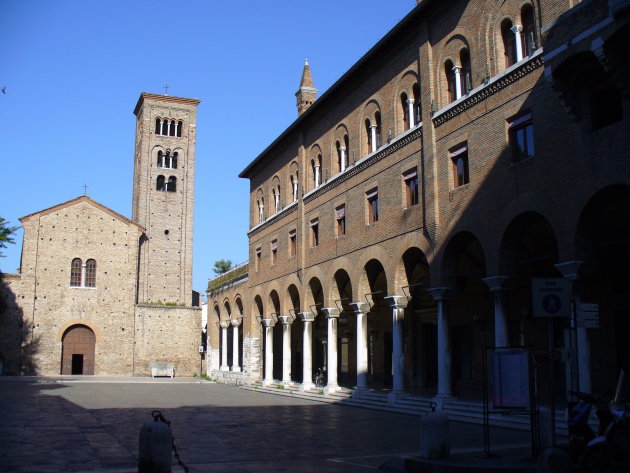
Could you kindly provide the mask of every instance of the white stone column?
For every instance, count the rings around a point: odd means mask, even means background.
[[[371,148],[370,152],[372,153],[376,151],[377,149],[376,130],[377,126],[375,125],[371,125],[370,128],[371,144]]]
[[[242,321],[242,318],[238,318],[236,319],[231,319],[231,322],[233,334],[233,357],[231,371],[234,372],[240,372],[241,368],[239,364],[239,327]]]
[[[263,382],[265,386],[273,383],[273,328],[277,322],[271,318],[269,319],[261,319],[264,325],[265,331],[265,370]]]
[[[305,391],[313,387],[312,358],[312,323],[317,315],[310,312],[303,312],[298,314],[303,323],[303,370],[302,368],[303,377],[302,384],[300,388],[301,391]]]
[[[509,347],[509,334],[507,318],[504,309],[504,294],[507,289],[503,286],[508,277],[505,276],[493,276],[482,279],[489,288],[494,297],[494,321],[495,335],[494,343],[495,347]]]
[[[455,77],[456,99],[456,100],[460,98],[461,98],[462,94],[461,73],[461,66],[454,66],[452,70],[453,70]]]
[[[407,100],[410,129],[414,127],[415,126],[415,122],[414,105],[414,99],[412,99],[408,98]]]
[[[221,343],[221,364],[220,371],[229,371],[228,361],[227,359],[228,351],[227,353],[228,348],[227,337],[228,337],[227,333],[227,329],[230,325],[230,320],[225,320],[220,322],[220,326],[222,330]]]
[[[356,350],[357,380],[355,389],[353,391],[353,397],[358,398],[369,389],[367,381],[368,373],[368,358],[367,335],[367,314],[370,309],[369,305],[365,302],[353,302],[349,304],[355,312],[356,320]]]
[[[428,291],[437,303],[438,307],[437,333],[438,367],[438,379],[437,394],[435,399],[441,409],[449,399],[453,398],[451,388],[452,381],[451,364],[450,329],[449,305],[450,303],[448,299],[449,293],[449,288],[445,287],[437,287],[433,288],[429,288]]]
[[[388,397],[390,402],[395,402],[397,398],[404,390],[404,364],[405,366],[404,351],[403,324],[404,320],[404,309],[407,303],[407,296],[394,295],[385,297],[384,299],[392,310],[392,337],[393,345],[392,349],[393,371],[393,385]]]
[[[85,287],[86,280],[86,276],[87,266],[86,262],[82,262],[81,271],[80,285],[81,287]]]
[[[577,342],[576,350],[577,355],[579,387],[579,391],[590,393],[592,392],[590,342],[587,328],[575,326]],[[584,261],[571,261],[557,264],[555,266],[571,284],[571,298],[573,302],[573,307],[571,317],[575,320],[573,311],[577,311],[581,303],[581,299],[575,288],[575,283],[580,279],[579,270]],[[572,327],[574,322],[570,322]]]
[[[315,165],[314,168],[314,175],[315,183],[314,183],[316,188],[320,185],[321,181],[320,180],[320,167],[319,165]]]
[[[322,312],[327,318],[327,357],[328,361],[327,372],[327,385],[324,390],[326,394],[337,391],[339,387],[337,377],[338,373],[337,364],[338,358],[337,339],[338,327],[339,309],[335,308],[322,308]]]
[[[291,383],[291,362],[292,358],[291,347],[291,325],[295,319],[290,315],[280,315],[278,318],[282,325],[282,339],[283,343],[282,352],[282,383]]]
[[[262,223],[264,220],[264,204],[260,203],[259,204],[259,223]]]
[[[297,180],[293,180],[292,183],[292,190],[293,200],[294,202],[297,201],[298,187],[298,185]]]
[[[346,148],[342,146],[340,148],[340,172],[344,172],[346,168],[347,164],[346,159]]]
[[[278,194],[274,194],[274,199],[275,213],[278,213],[280,209],[280,195]]]
[[[511,29],[515,36],[516,56],[516,62],[522,61],[523,57],[523,52],[521,38],[522,26],[520,25],[514,25]]]

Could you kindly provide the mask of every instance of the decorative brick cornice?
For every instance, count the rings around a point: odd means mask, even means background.
[[[544,65],[543,55],[539,52],[526,61],[516,67],[497,77],[481,87],[477,90],[473,90],[470,95],[462,100],[457,102],[443,111],[438,111],[432,119],[434,126],[437,127],[452,119],[498,92]]]
[[[254,227],[246,234],[250,237],[256,234],[260,231],[266,228],[276,221],[285,216],[288,215],[297,209],[297,201],[290,204],[280,211],[270,217],[263,222],[259,224]]]
[[[342,173],[335,176],[302,198],[305,204],[327,192],[331,189],[353,177],[359,173],[372,165],[376,162],[392,154],[398,150],[409,144],[421,136],[422,132],[422,126],[420,125],[390,143],[380,150],[358,162]]]

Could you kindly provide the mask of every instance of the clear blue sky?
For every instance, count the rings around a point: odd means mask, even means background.
[[[416,0],[316,0],[305,2],[290,0],[264,1],[248,0],[163,1],[75,0],[0,0],[0,88],[6,87],[6,94],[0,94],[0,135],[3,184],[0,216],[19,226],[18,218],[80,196],[86,183],[90,197],[130,218],[131,206],[135,118],[132,111],[141,92],[164,93],[163,84],[170,85],[169,95],[200,98],[197,131],[194,237],[194,289],[204,292],[214,261],[223,258],[239,263],[247,259],[249,181],[237,178],[238,174],[297,117],[295,98],[305,57],[309,59],[314,81],[321,94],[416,5]],[[3,250],[0,268],[5,272],[15,272],[19,265],[22,237],[21,229],[14,244]]]

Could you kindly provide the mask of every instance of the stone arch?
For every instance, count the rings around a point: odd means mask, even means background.
[[[411,248],[417,248],[427,261],[430,267],[429,258],[433,253],[433,249],[430,242],[419,232],[413,232],[403,236],[397,245],[394,254],[399,256],[392,266],[391,275],[391,285],[393,294],[402,294],[402,290],[403,286],[408,285],[409,281],[404,259],[404,254]],[[430,287],[431,282],[430,280],[426,284]],[[431,269],[428,274],[431,274]]]
[[[63,336],[69,328],[75,325],[86,325],[85,320],[79,319],[74,319],[60,327],[56,335],[55,340],[58,342],[62,342]],[[91,325],[87,325],[94,334],[96,343],[100,343],[102,341],[102,337],[99,329]]]
[[[357,288],[357,297],[362,300],[364,300],[364,294],[371,292],[371,283],[366,273],[365,269],[368,263],[373,259],[383,266],[383,270],[386,277],[385,283],[386,287],[394,287],[393,280],[388,279],[388,275],[393,274],[393,271],[385,271],[385,265],[381,262],[386,262],[391,260],[391,256],[388,255],[386,251],[379,247],[371,247],[363,253],[362,256],[360,265],[356,265],[361,269],[356,280]],[[384,296],[389,294],[384,294]]]
[[[445,43],[440,52],[439,66],[436,71],[436,83],[439,88],[438,94],[439,102],[443,107],[455,100],[455,76],[452,68],[456,66],[461,67],[461,51],[466,48],[472,57],[470,44],[462,29],[457,28]]]
[[[275,213],[279,212],[283,206],[281,190],[280,179],[278,175],[274,175],[271,181],[271,190],[269,194],[272,196],[272,202],[269,204],[272,205],[272,212]]]
[[[272,313],[276,315],[283,315],[281,311],[282,311],[281,300],[276,289],[272,289],[269,293],[268,301],[269,303],[269,307],[273,309]]]
[[[294,159],[289,166],[289,177],[288,188],[290,193],[291,193],[289,201],[293,202],[297,201],[298,197],[299,189],[299,168],[297,163]]]
[[[332,175],[340,173],[344,168],[341,162],[342,154],[341,148],[343,148],[345,155],[345,167],[351,163],[350,159],[352,156],[350,152],[350,138],[348,128],[345,124],[342,123],[337,126],[334,132],[331,146],[330,161],[328,165]]]
[[[328,302],[320,277],[314,276],[307,281],[308,288],[306,291],[304,303],[304,310],[313,312],[319,314],[322,308],[325,307]]]
[[[226,297],[223,301],[223,306],[225,310],[225,320],[227,320],[231,319],[232,312],[230,302],[228,298]]]
[[[94,375],[95,371],[96,337],[94,331],[87,325],[84,323],[72,325],[63,332],[62,339],[62,346],[61,367],[60,374],[65,375]]]
[[[259,319],[265,318],[265,313],[263,301],[262,297],[258,294],[256,294],[253,299],[252,310],[252,318],[261,318]]]
[[[307,171],[307,181],[308,183],[307,190],[312,190],[319,186],[324,180],[323,176],[325,175],[324,166],[324,160],[321,148],[318,144],[314,144],[310,149],[308,154]],[[319,166],[318,177],[318,181],[315,180],[316,176],[315,166]]]
[[[297,316],[297,312],[298,313],[302,311],[301,299],[299,291],[295,284],[289,284],[287,288],[284,306],[287,307],[288,312],[290,308],[293,312],[292,316],[293,315]]]

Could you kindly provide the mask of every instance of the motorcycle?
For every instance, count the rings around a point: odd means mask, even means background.
[[[597,436],[588,442],[581,458],[582,464],[587,468],[589,472],[596,473],[624,471],[630,471],[630,381],[622,370],[619,377],[614,397],[610,402],[607,414],[609,421],[600,431]]]

